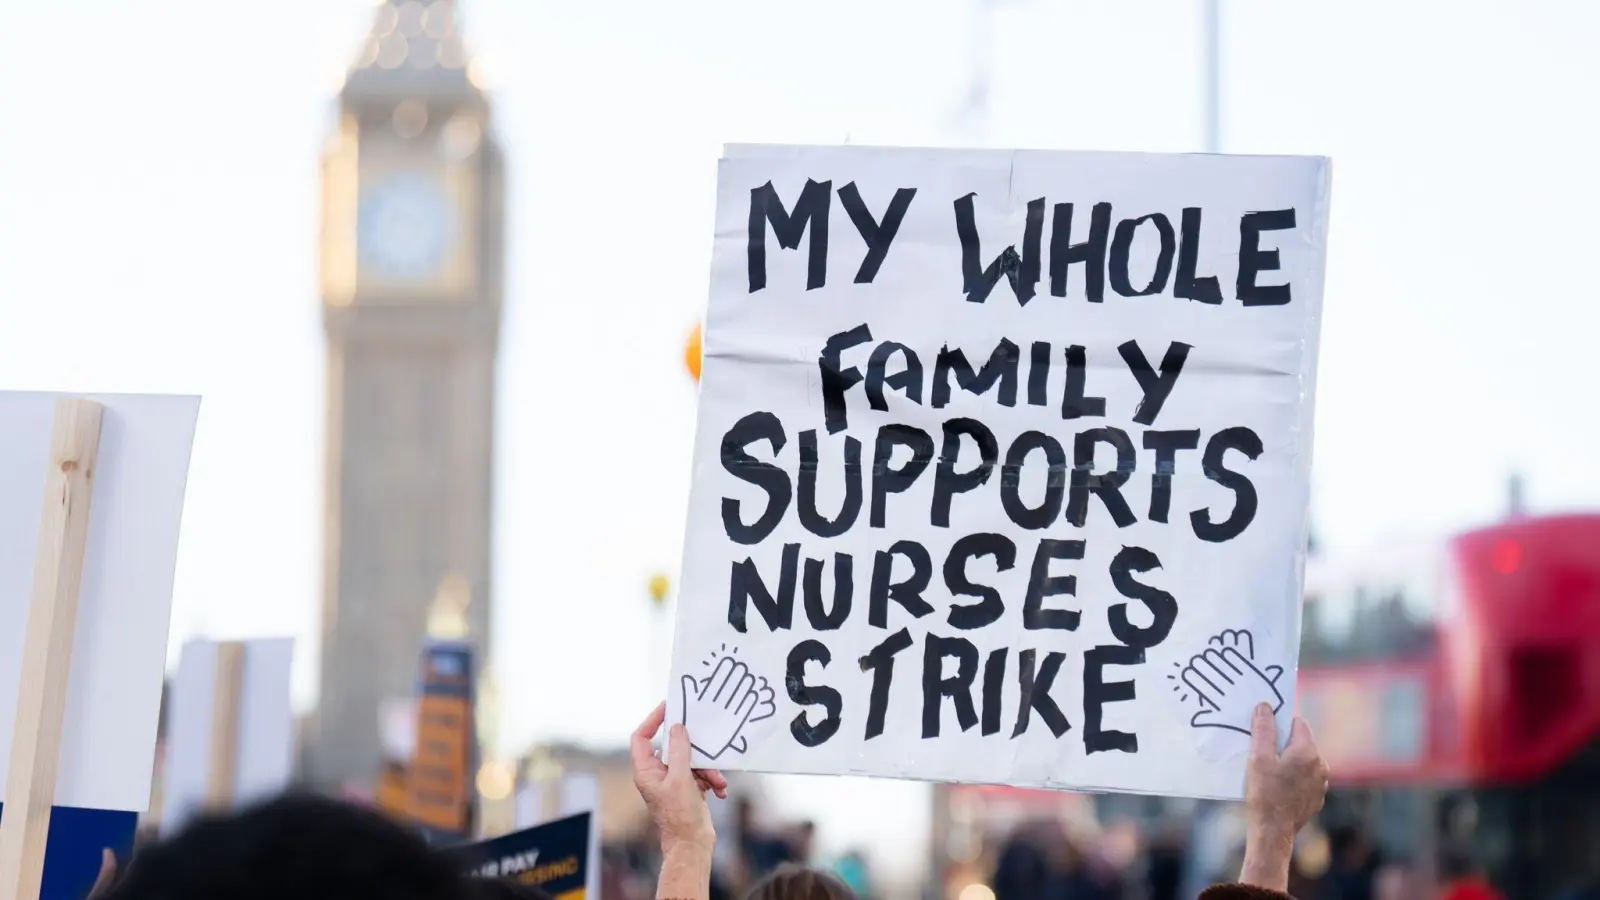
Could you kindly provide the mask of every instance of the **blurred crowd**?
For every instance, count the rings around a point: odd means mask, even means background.
[[[744,896],[750,886],[786,863],[826,868],[852,888],[860,900],[876,900],[865,854],[852,850],[833,858],[819,859],[816,850],[816,825],[808,820],[774,820],[751,795],[738,795],[726,802],[731,806],[731,820],[719,830],[722,854],[712,874],[711,900],[730,900]],[[602,895],[605,900],[653,900],[660,868],[659,838],[652,823],[646,820],[638,832],[628,839],[602,846]]]
[[[1214,866],[1206,866],[1192,850],[1187,829],[1169,825],[1153,826],[1138,836],[1132,853],[1116,829],[1087,833],[1071,830],[1055,820],[1038,820],[1017,825],[999,844],[989,884],[996,900],[1177,900],[1192,897],[1205,885],[1231,881],[1244,851],[1241,845]],[[1289,890],[1299,900],[1506,900],[1489,883],[1473,853],[1458,847],[1443,847],[1428,859],[1386,858],[1360,828],[1346,827],[1332,830],[1315,850],[1297,852]],[[1586,883],[1578,883],[1548,900],[1600,900],[1600,857],[1597,853],[1594,876]]]
[[[1235,833],[1226,816],[1207,816],[1219,806],[1152,822],[1121,816],[1102,824],[1103,809],[1033,809],[1032,817],[984,834],[976,868],[953,872],[954,881],[929,883],[926,900],[1462,900],[1600,900],[1600,859],[1590,860],[1589,879],[1548,895],[1523,893],[1507,899],[1490,885],[1477,860],[1454,844],[1429,848],[1424,858],[1386,858],[1369,834],[1350,826],[1327,832],[1311,825],[1327,794],[1327,770],[1303,726],[1298,724],[1286,751],[1277,752],[1271,711],[1264,703],[1256,711],[1240,829]],[[430,845],[415,827],[356,804],[310,795],[286,795],[239,812],[204,814],[171,836],[142,844],[124,870],[108,851],[91,897],[95,900],[209,900],[214,897],[373,900],[554,900],[548,893],[521,880],[538,878],[538,868],[483,871],[471,845]],[[758,799],[738,792],[728,801],[729,781],[715,770],[670,769],[649,743],[666,716],[663,703],[634,735],[630,751],[635,784],[649,815],[631,838],[602,847],[600,900],[879,900],[892,893],[875,884],[860,852],[820,859],[815,824],[763,816]],[[674,726],[672,758],[685,760],[691,751],[682,726]]]
[[[1072,828],[1056,817],[1023,821],[996,837],[984,879],[991,896],[929,886],[930,900],[958,894],[961,900],[1177,900],[1194,897],[1204,886],[1231,881],[1245,850],[1239,842],[1220,855],[1196,849],[1188,823],[1169,822],[1084,829]],[[1291,891],[1298,900],[1506,900],[1488,883],[1472,853],[1449,846],[1425,859],[1386,857],[1362,829],[1343,826],[1305,843],[1291,873]],[[730,799],[731,817],[718,831],[725,852],[713,874],[711,900],[742,898],[749,886],[787,862],[830,870],[863,898],[882,897],[870,877],[866,856],[858,851],[819,859],[814,822],[775,819],[749,796]],[[660,868],[659,837],[647,822],[632,838],[602,847],[602,895],[605,900],[652,900]],[[1600,863],[1595,877],[1547,900],[1600,900]]]

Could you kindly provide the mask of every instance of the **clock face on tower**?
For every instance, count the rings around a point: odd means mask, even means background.
[[[361,192],[358,211],[357,249],[361,265],[383,279],[400,281],[426,279],[437,274],[449,256],[456,236],[455,207],[440,182],[416,173],[396,173],[383,176]]]

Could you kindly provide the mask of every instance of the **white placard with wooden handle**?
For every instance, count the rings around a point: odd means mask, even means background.
[[[234,641],[192,640],[185,645],[170,689],[160,826],[162,833],[172,833],[199,812],[232,809],[284,789],[291,779],[293,757],[293,722],[290,684],[293,643],[291,637]]]
[[[99,395],[77,398],[45,393],[0,392],[0,753],[0,797],[0,900],[34,900],[41,896],[81,896],[94,879],[102,847],[131,839],[133,823],[148,804],[181,513],[199,405],[198,397]]]

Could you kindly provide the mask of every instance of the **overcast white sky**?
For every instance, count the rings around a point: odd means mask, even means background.
[[[511,178],[509,287],[501,366],[496,637],[511,740],[559,736],[616,743],[654,699],[645,579],[678,564],[695,394],[681,367],[682,339],[705,303],[716,155],[724,141],[940,144],[970,56],[968,0],[689,0],[472,0],[463,12],[467,36],[488,61]],[[172,636],[294,634],[313,642],[318,593],[322,355],[316,276],[318,158],[338,77],[370,19],[368,0],[173,0],[163,3],[12,3],[0,33],[0,388],[192,392],[204,394],[179,563]],[[1335,180],[1315,460],[1315,520],[1327,544],[1354,549],[1397,533],[1436,532],[1499,515],[1508,471],[1525,471],[1536,509],[1600,506],[1600,406],[1594,402],[1600,183],[1600,5],[1576,0],[1424,3],[1225,0],[1224,150],[1333,156]],[[1012,0],[996,17],[992,146],[1184,151],[1201,149],[1199,1],[1094,3]],[[592,265],[626,203],[671,209],[678,224],[660,241]],[[315,643],[302,644],[296,678],[302,706],[314,692]]]

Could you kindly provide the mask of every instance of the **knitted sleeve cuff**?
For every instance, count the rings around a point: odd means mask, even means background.
[[[1223,884],[1209,887],[1200,894],[1198,900],[1294,900],[1289,894],[1254,886],[1241,884]]]

